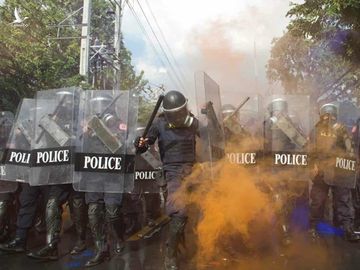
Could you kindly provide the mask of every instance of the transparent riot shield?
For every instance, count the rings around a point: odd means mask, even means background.
[[[212,167],[212,163],[224,157],[225,151],[225,145],[223,123],[221,108],[220,90],[218,84],[213,80],[204,72],[195,72],[196,94],[196,100],[198,112],[200,139],[198,143],[199,147],[199,159],[203,162],[208,162]]]
[[[1,111],[0,114],[0,193],[14,192],[17,188],[17,184],[15,182],[11,181],[6,181],[8,178],[7,172],[5,164],[6,158],[6,148],[7,144],[14,122],[14,116],[12,112],[6,111]]]
[[[356,153],[357,137],[355,130],[355,134],[350,133],[356,126],[355,114],[356,110],[354,111],[355,107],[350,103],[336,103],[337,111],[337,119],[322,116],[316,124],[315,129],[313,148],[314,156],[314,163],[318,166],[319,174],[323,176],[325,182],[330,185],[349,188],[355,188],[356,184],[357,168],[358,161]]]
[[[141,154],[136,154],[134,161],[135,163],[133,180],[133,189],[128,192],[139,194],[155,193],[159,193],[159,188],[161,185],[165,185],[163,177],[162,167],[162,163],[160,157],[159,149],[157,147],[157,143],[153,144],[155,145],[151,145],[147,151]],[[137,129],[137,136],[141,136],[145,128],[144,126],[139,126]]]
[[[273,96],[266,100],[266,106],[265,119],[263,123],[264,127],[264,152],[263,169],[271,171],[271,177],[276,180],[305,181],[309,181],[309,157],[308,153],[309,143],[308,139],[310,131],[310,105],[308,96],[282,95]]]
[[[134,138],[130,138],[133,130],[137,126],[129,127],[128,120],[135,121],[137,113],[137,107],[133,106],[129,106],[130,95],[130,91],[108,90],[95,90],[93,91],[84,91],[81,98],[79,118],[79,125],[77,129],[77,145],[74,177],[73,182],[74,190],[90,192],[123,193],[131,184],[124,183],[131,178],[133,171],[133,157],[125,155],[128,153],[135,150],[133,144]]]
[[[31,144],[34,138],[35,120],[35,112],[43,110],[41,107],[37,107],[35,99],[24,98],[18,107],[15,123],[8,141],[6,155],[5,166],[7,173],[7,181],[14,181],[26,183],[30,183],[32,158],[31,149]]]
[[[36,106],[43,109],[35,111],[35,121],[34,138],[32,142],[32,156],[33,160],[31,170],[30,185],[36,186],[43,185],[67,184],[72,183],[73,177],[73,158],[75,143],[75,138],[78,116],[79,103],[81,90],[77,88],[64,88],[42,91],[38,91],[36,95]]]
[[[226,110],[227,104],[223,109],[224,127],[226,143],[225,151],[227,160],[232,164],[235,164],[248,167],[257,167],[259,158],[261,157],[262,151],[262,140],[263,130],[262,107],[261,98],[258,96],[247,96],[243,100],[239,99],[239,104],[230,105],[235,109],[231,110]]]
[[[360,116],[360,109],[353,103],[349,101],[344,101],[339,103],[338,104],[339,115],[338,118],[339,122],[346,126],[347,130],[351,132],[356,123]]]
[[[135,90],[131,90],[129,93],[128,120],[127,118],[127,131],[125,147],[126,149],[125,157],[127,166],[125,171],[124,180],[124,193],[132,193],[136,192],[136,185],[135,176],[134,171],[135,173],[136,150],[134,146],[134,141],[138,133],[137,130],[138,117],[139,107],[139,98],[138,94]]]

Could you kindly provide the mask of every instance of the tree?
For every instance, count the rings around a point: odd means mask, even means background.
[[[313,101],[320,98],[325,100],[342,99],[351,99],[359,90],[359,79],[360,71],[354,67],[351,62],[341,56],[334,54],[332,50],[327,46],[327,42],[321,41],[317,42],[300,36],[294,35],[289,31],[280,38],[274,40],[270,58],[267,67],[267,75],[271,82],[280,81],[287,94],[303,94],[310,95]]]
[[[347,58],[354,63],[360,63],[360,52],[358,49],[360,45],[360,0],[307,0],[302,4],[295,4],[286,15],[292,18],[288,28],[293,34],[298,35],[315,40],[327,40],[331,49],[336,53],[341,55]]]
[[[346,99],[350,100],[358,96],[360,90],[359,85],[359,78],[360,72],[357,64],[360,59],[359,49],[354,50],[359,46],[357,37],[360,29],[360,9],[360,0],[306,0],[304,4],[294,4],[286,16],[292,17],[287,32],[280,38],[274,40],[267,71],[268,78],[272,81],[281,81],[286,93],[299,93],[310,94],[315,101],[319,99],[332,100],[337,99],[342,100]]]
[[[57,25],[72,13],[82,6],[82,0],[34,0],[30,1],[12,0],[6,0],[0,8],[0,87],[1,95],[0,106],[2,110],[14,110],[22,97],[33,97],[34,93],[41,89],[47,89],[83,85],[84,78],[79,75],[80,39],[57,39],[58,30]],[[140,93],[147,82],[143,79],[143,72],[137,75],[131,63],[131,54],[122,43],[120,54],[121,64],[121,89],[137,89]],[[109,39],[108,29],[113,26],[111,19],[103,15],[110,6],[109,2],[100,0],[93,0],[93,28],[92,35],[104,39]],[[59,27],[60,37],[80,37],[79,27]],[[22,18],[29,17],[20,25],[11,24],[15,20],[14,13],[16,7],[19,11]],[[81,15],[68,19],[65,24],[76,24],[81,22]],[[110,69],[104,71],[112,74]]]

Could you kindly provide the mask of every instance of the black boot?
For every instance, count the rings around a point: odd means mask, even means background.
[[[169,226],[169,232],[167,241],[166,245],[165,266],[165,270],[177,270],[178,268],[177,255],[178,255],[179,245],[184,239],[184,231],[186,223],[187,218],[185,217],[178,217],[176,216],[171,219]]]
[[[39,250],[35,252],[31,252],[26,255],[31,258],[41,260],[58,260],[58,244],[60,239],[61,221],[61,211],[58,200],[55,198],[50,198],[47,203],[46,212],[47,242],[45,246]]]
[[[121,207],[117,205],[106,205],[106,219],[109,226],[112,234],[115,238],[114,237],[115,241],[113,242],[114,248],[115,253],[119,254],[120,253],[124,250],[124,242],[125,226],[124,219],[123,215],[121,211]]]
[[[74,255],[80,253],[86,249],[86,225],[87,217],[86,206],[84,198],[73,198],[70,202],[70,206],[72,219],[74,223],[77,235],[77,240],[74,247],[73,248],[70,253],[70,254]]]
[[[354,226],[345,226],[343,227],[344,233],[344,239],[347,241],[352,242],[356,242],[360,241],[360,235],[356,233],[353,227]]]
[[[104,229],[105,226],[104,221],[104,204],[98,203],[89,203],[88,214],[89,222],[91,229],[91,231],[96,250],[95,256],[85,263],[85,267],[91,267],[97,265],[107,260],[110,256],[108,248],[106,241],[106,237]]]
[[[0,201],[0,243],[2,243],[8,240],[9,236],[8,227],[8,215],[9,202],[7,201]]]
[[[0,245],[0,250],[9,253],[22,253],[26,251],[26,240],[22,238],[18,237],[15,237],[14,239],[6,243]]]

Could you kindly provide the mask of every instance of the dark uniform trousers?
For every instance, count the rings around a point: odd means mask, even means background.
[[[178,205],[174,199],[174,196],[176,192],[180,187],[184,178],[191,173],[192,169],[192,164],[188,163],[183,163],[181,164],[173,164],[164,166],[165,178],[167,182],[167,186],[168,196],[166,202],[166,214],[170,216],[175,216],[186,217],[186,209]]]
[[[326,183],[321,175],[314,177],[312,189],[310,194],[311,198],[311,217],[310,222],[312,226],[316,226],[317,222],[318,222],[324,218],[325,206],[328,196],[329,189],[333,190],[332,191],[333,197],[333,204],[335,224],[345,228],[352,225],[353,219],[353,213],[351,195],[351,190],[347,188],[335,186],[331,186]]]
[[[27,232],[32,226],[35,220],[36,215],[38,206],[41,202],[40,200],[47,201],[48,191],[48,186],[31,186],[28,184],[21,184],[21,191],[19,196],[19,200],[20,206],[17,218],[17,225],[16,236],[22,239],[26,239]]]
[[[86,202],[87,204],[92,203],[104,203],[107,205],[116,205],[121,206],[123,197],[123,194],[119,193],[107,193],[91,192],[87,192],[85,195]]]

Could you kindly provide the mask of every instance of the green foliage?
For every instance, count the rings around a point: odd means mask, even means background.
[[[14,0],[6,0],[0,8],[0,89],[1,93],[0,110],[14,110],[22,97],[32,97],[37,90],[79,85],[85,88],[91,88],[79,74],[80,39],[53,39],[58,37],[80,37],[80,27],[55,27],[67,17],[82,6],[83,0],[34,0],[30,1]],[[97,38],[107,44],[113,44],[113,18],[105,14],[111,7],[108,1],[94,0],[92,11],[92,38]],[[131,54],[122,44],[120,53],[121,63],[121,90],[136,89],[141,92],[147,82],[143,78],[143,72],[137,75],[131,61]],[[114,75],[112,69],[109,68],[103,72],[108,75],[104,85],[98,85],[97,89],[112,88],[112,79]],[[15,8],[19,9],[21,18],[28,17],[22,25],[15,25],[11,23],[15,20],[14,13]],[[81,24],[81,12],[68,20],[63,24]]]
[[[346,99],[350,100],[359,95],[360,73],[358,66],[360,58],[359,44],[360,24],[360,0],[307,0],[302,4],[293,4],[288,14],[291,20],[288,26],[288,31],[280,38],[274,40],[270,58],[267,68],[268,78],[274,82],[280,80],[287,94],[302,93],[311,95],[314,101],[319,99],[330,100],[338,99],[342,100]]]
[[[73,85],[78,85],[82,79],[78,74],[79,40],[53,40],[52,38],[56,37],[56,28],[52,26],[57,24],[76,8],[72,1],[39,1],[41,0],[27,1],[7,0],[1,8],[0,13],[0,86],[2,99],[0,105],[4,109],[14,110],[22,97],[32,97],[36,91],[42,89],[63,87]],[[19,9],[21,18],[28,17],[21,26],[12,24],[15,18],[13,14],[15,7]],[[62,29],[61,35],[72,36],[76,35],[76,31],[70,28]]]
[[[360,0],[307,0],[302,4],[293,5],[292,9],[288,12],[288,16],[292,19],[288,27],[289,30],[294,34],[309,38],[316,40],[327,40],[331,48],[335,53],[347,58],[354,63],[360,63],[360,53],[358,49],[360,45]]]

